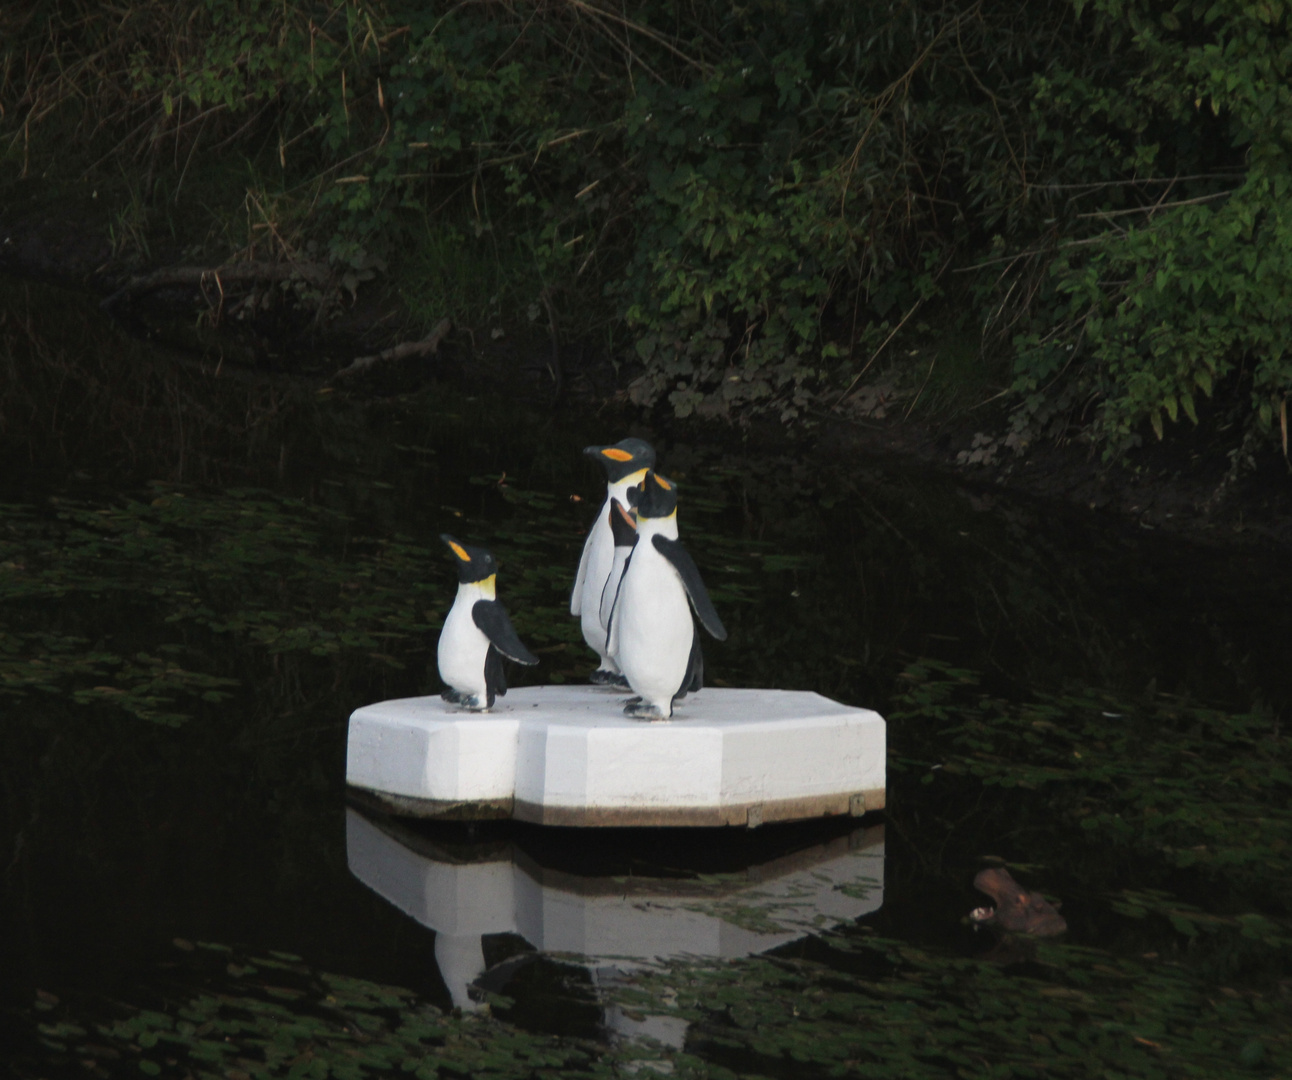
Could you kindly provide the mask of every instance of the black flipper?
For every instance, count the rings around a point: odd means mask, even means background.
[[[693,640],[687,667],[679,691],[674,695],[673,700],[675,702],[686,696],[690,692],[697,692],[703,689],[703,657],[698,633],[694,633]]]
[[[501,655],[492,644],[487,652],[484,667],[487,698],[487,707],[492,708],[496,696],[505,696],[507,689],[505,674]]]
[[[702,625],[718,641],[726,640],[727,632],[712,604],[694,561],[680,540],[673,540],[657,534],[652,537],[652,544],[677,570],[693,607]]]
[[[625,547],[630,549],[634,548],[637,540],[636,525],[615,499],[610,499],[608,519],[611,530],[615,548]],[[613,573],[607,577],[598,605],[598,612],[604,607],[607,591],[613,589],[611,608],[611,616],[606,625],[608,643],[610,625],[619,588],[631,556],[628,555],[618,577],[614,578]]]
[[[636,527],[632,519],[615,499],[609,499],[608,524],[612,534],[614,546],[618,547],[623,546],[631,547],[635,545],[637,537]]]
[[[539,662],[538,658],[529,651],[519,639],[511,623],[504,606],[500,601],[477,600],[472,609],[472,617],[475,624],[485,635],[496,650],[504,656],[523,665],[534,665]]]

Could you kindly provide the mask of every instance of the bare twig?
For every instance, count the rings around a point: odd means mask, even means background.
[[[594,17],[605,18],[620,25],[653,41],[688,65],[706,74],[711,71],[711,66],[688,55],[670,42],[660,34],[641,24],[615,13],[578,0],[570,0],[570,6],[576,10],[584,12]]]
[[[1090,237],[1063,242],[1049,247],[1032,249],[991,259],[966,267],[954,269],[952,273],[961,274],[1006,262],[1010,262],[1030,256],[1052,254],[1058,250],[1064,250],[1075,247],[1088,246],[1104,242],[1112,235],[1112,230]]]
[[[905,412],[903,418],[904,420],[909,418],[916,404],[920,398],[931,376],[937,357],[937,352],[935,350],[923,383],[913,399],[912,399]]]
[[[1159,202],[1147,206],[1111,211],[1095,211],[1074,215],[1078,218],[1111,218],[1130,214],[1143,213],[1152,214],[1162,210],[1208,202],[1231,195],[1236,188],[1188,199],[1169,202]]]
[[[548,316],[552,350],[551,354],[552,358],[549,368],[554,383],[553,402],[559,399],[562,388],[562,380],[563,376],[561,360],[558,327],[555,311],[550,298],[550,288],[545,287],[540,293],[540,298],[546,310]]]
[[[1123,180],[1060,184],[1046,182],[1031,184],[1032,189],[1044,192],[1068,190],[1077,191],[1092,191],[1106,188],[1155,184],[1174,184],[1178,182],[1217,179],[1221,177],[1246,176],[1246,170],[1222,170],[1212,173],[1165,177],[1148,177]]]
[[[835,408],[843,401],[880,354],[922,304],[926,298],[920,296],[871,356],[846,389],[835,402]],[[934,283],[940,280],[950,264],[951,256],[949,255],[933,279]]]
[[[860,161],[861,152],[881,117],[897,97],[899,91],[909,91],[910,84],[929,56],[946,35],[953,31],[957,32],[961,22],[971,16],[979,14],[981,4],[975,4],[973,8],[958,15],[943,25],[925,46],[903,74],[893,81],[878,95],[866,103],[871,108],[871,115],[866,126],[842,169],[842,189],[840,197],[840,213],[846,208],[847,197],[853,175]]]
[[[866,363],[835,402],[835,408],[848,396],[862,377],[889,343],[897,334],[923,302],[923,298],[919,298],[912,306],[879,346],[872,354]]]

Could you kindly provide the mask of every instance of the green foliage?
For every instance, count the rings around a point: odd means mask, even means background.
[[[796,417],[837,399],[920,307],[939,297],[972,306],[970,345],[983,364],[1014,341],[1015,450],[1089,398],[1099,404],[1090,433],[1114,453],[1134,443],[1145,421],[1159,435],[1227,380],[1249,388],[1256,428],[1286,423],[1290,210],[1290,39],[1283,5],[1105,0],[985,5],[956,0],[820,5],[537,4],[461,5],[345,0],[283,5],[266,0],[191,0],[121,13],[68,0],[47,17],[14,20],[0,101],[23,170],[64,168],[40,142],[41,124],[69,126],[109,158],[142,157],[177,200],[190,166],[236,145],[256,160],[251,202],[264,220],[249,223],[241,248],[326,261],[341,294],[393,264],[422,322],[444,311],[479,326],[553,307],[560,334],[605,335],[641,368],[630,393],[643,406],[666,401],[677,414]],[[947,270],[966,275],[949,295]]]
[[[1017,390],[1033,394],[1074,358],[1079,379],[1102,403],[1096,430],[1112,454],[1131,444],[1145,419],[1158,438],[1183,416],[1197,424],[1197,401],[1233,372],[1242,370],[1251,392],[1253,422],[1268,432],[1292,387],[1288,303],[1292,288],[1292,42],[1283,5],[1178,2],[1168,6],[1115,2],[1078,3],[1123,68],[1068,69],[1038,83],[1038,108],[1055,110],[1048,126],[1065,117],[1084,142],[1076,159],[1084,170],[1096,165],[1098,176],[1139,180],[1141,195],[1122,208],[1106,203],[1079,215],[1100,230],[1057,243],[1046,296],[1034,319],[1045,327],[1019,337]],[[1073,143],[1072,135],[1046,131],[1057,142]],[[1090,139],[1091,120],[1106,133]]]
[[[538,322],[546,333],[548,317],[536,299],[541,289],[530,250],[510,236],[498,237],[490,226],[466,233],[441,220],[427,220],[424,227],[410,226],[407,249],[394,253],[391,268],[404,303],[417,324],[430,329],[446,316],[459,323],[491,332],[514,327],[517,311],[524,311],[528,322]]]
[[[676,412],[728,415],[771,409],[783,420],[795,418],[828,386],[872,355],[908,311],[939,294],[941,278],[964,231],[964,216],[945,212],[953,193],[981,186],[989,214],[1003,214],[1014,186],[987,187],[987,174],[1002,171],[1010,143],[999,116],[980,107],[994,93],[975,75],[970,55],[1004,57],[985,77],[1001,92],[1021,78],[1008,14],[948,5],[922,7],[912,19],[880,5],[731,11],[721,27],[734,55],[687,88],[643,86],[628,105],[626,144],[645,163],[645,191],[634,204],[644,217],[622,287],[647,373],[632,386],[634,399],[647,404],[667,395]]]

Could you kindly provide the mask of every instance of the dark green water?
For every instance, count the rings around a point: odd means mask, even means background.
[[[752,450],[726,431],[651,428],[632,418],[547,402],[548,386],[520,381],[496,395],[449,380],[377,402],[238,378],[124,337],[82,296],[0,281],[0,1008],[0,1036],[18,1075],[343,1076],[628,1075],[648,1060],[681,1076],[1278,1076],[1290,1069],[1292,784],[1285,724],[1292,695],[1292,578],[1285,557],[1194,549],[1102,518],[815,446],[793,451]],[[516,681],[580,680],[592,665],[564,604],[600,481],[578,450],[633,432],[656,442],[664,471],[681,482],[681,527],[731,635],[705,648],[712,683],[811,689],[889,717],[889,807],[881,821],[715,833],[586,834],[515,827],[410,830],[346,813],[344,721],[361,703],[437,690],[433,645],[455,583],[439,532],[490,545],[500,559],[499,591],[541,665]],[[552,921],[526,922],[540,890],[549,901],[597,911],[608,895],[630,898],[605,919],[648,913],[683,955],[615,964],[577,954]],[[975,872],[1004,862],[1025,885],[1062,901],[1069,932],[1040,942],[970,929]],[[470,885],[454,954],[444,906],[414,916],[390,882],[411,874]],[[454,973],[475,969],[488,968],[471,996]],[[728,947],[694,944],[721,923]],[[882,836],[882,889],[872,875]]]

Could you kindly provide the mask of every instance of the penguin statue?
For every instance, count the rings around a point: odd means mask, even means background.
[[[628,508],[626,491],[640,483],[645,473],[655,463],[655,451],[647,442],[636,438],[627,438],[612,446],[591,446],[584,449],[584,454],[597,460],[605,470],[607,481],[607,495],[583,547],[570,604],[570,613],[580,618],[582,631],[586,642],[600,657],[599,667],[590,675],[590,681],[596,685],[625,686],[620,670],[606,650],[606,625],[601,620],[601,601],[614,561],[614,543],[609,514],[612,502]]]
[[[702,625],[717,640],[726,640],[727,633],[713,606],[692,557],[678,538],[676,484],[648,469],[639,492],[633,492],[638,519],[636,543],[625,565],[610,619],[608,650],[638,698],[629,701],[624,713],[639,719],[661,720],[671,717],[674,701],[703,686],[703,659],[690,608],[694,610]]]
[[[446,685],[441,695],[444,700],[472,711],[485,711],[492,708],[496,696],[506,695],[507,687],[502,661],[503,656],[523,665],[535,665],[539,661],[518,638],[503,604],[495,598],[496,562],[489,550],[461,544],[447,533],[440,536],[456,558],[459,580],[457,594],[439,637],[437,656],[439,674]]]

